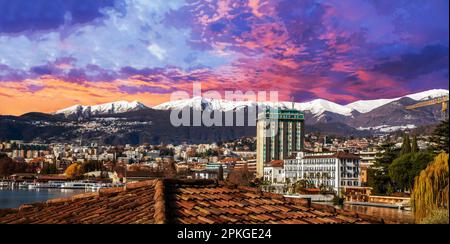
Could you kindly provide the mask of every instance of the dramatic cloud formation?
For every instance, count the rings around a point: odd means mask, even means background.
[[[352,1],[330,0],[106,0],[99,1],[85,0],[0,0],[0,114],[19,114],[30,111],[51,112],[76,103],[91,104],[127,99],[141,101],[151,106],[168,100],[171,92],[183,90],[191,92],[193,82],[202,82],[203,90],[278,90],[281,99],[303,101],[322,98],[341,103],[348,103],[359,99],[388,98],[432,88],[448,88],[449,43],[448,0],[422,1],[359,0]]]

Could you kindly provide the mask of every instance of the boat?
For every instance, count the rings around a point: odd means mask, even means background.
[[[0,188],[9,187],[9,183],[7,182],[1,181],[0,184]]]
[[[57,189],[61,188],[61,186],[65,183],[67,183],[64,181],[49,181],[45,183],[36,183],[32,185],[29,185],[29,189],[42,188],[50,188]]]
[[[27,189],[30,187],[28,186],[35,184],[32,182],[20,182],[18,186],[20,190],[21,189]]]
[[[99,190],[102,188],[110,188],[115,186],[111,183],[95,183],[95,184],[88,186],[88,188],[94,191],[98,191]]]
[[[61,185],[61,189],[88,189],[93,188],[91,187],[95,185],[95,183],[87,182],[66,182]]]
[[[102,188],[103,188],[105,187],[101,185],[103,184],[95,184],[88,187],[88,188],[93,191],[97,191],[101,189]]]

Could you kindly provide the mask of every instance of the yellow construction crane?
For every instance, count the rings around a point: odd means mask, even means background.
[[[420,102],[412,105],[406,106],[405,107],[406,109],[410,109],[410,110],[422,107],[435,105],[436,104],[441,104],[441,112],[442,120],[444,120],[447,118],[447,114],[448,106],[449,96],[442,96],[433,99]]]

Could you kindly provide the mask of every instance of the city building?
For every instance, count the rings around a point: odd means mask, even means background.
[[[246,169],[251,173],[254,175],[256,175],[256,171],[257,167],[256,161],[255,159],[252,159],[248,160],[236,161],[234,168],[235,169]]]
[[[368,169],[375,163],[376,159],[376,157],[379,152],[378,150],[368,150],[366,151],[360,151],[356,153],[361,159],[360,166],[361,180],[361,184],[366,184],[368,179]]]
[[[283,166],[283,160],[276,160],[269,162],[264,168],[264,178],[263,178],[265,182],[270,182],[273,184],[284,184],[285,182],[285,170]]]
[[[336,152],[310,153],[303,152],[299,152],[296,157],[289,158],[282,161],[284,163],[278,164],[276,168],[271,164],[264,167],[264,179],[273,185],[277,185],[281,182],[279,177],[284,176],[282,182],[289,183],[294,183],[300,180],[305,180],[317,187],[324,186],[334,190],[335,192],[339,192],[344,187],[355,187],[361,185],[360,178],[360,156],[353,154],[340,151]]]
[[[293,155],[294,152],[302,151],[304,147],[304,113],[297,110],[268,109],[258,115],[257,128],[257,177],[259,178],[263,177],[264,165],[265,164],[274,160],[283,160],[288,158]]]

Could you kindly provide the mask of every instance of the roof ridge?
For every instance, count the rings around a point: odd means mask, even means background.
[[[166,222],[166,212],[165,193],[164,180],[156,180],[154,188],[155,189],[154,198],[154,203],[155,201],[154,207],[155,209],[154,214],[154,218],[155,224],[165,224]]]

